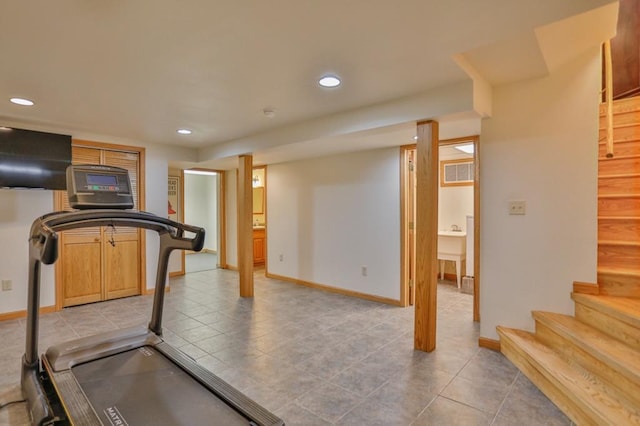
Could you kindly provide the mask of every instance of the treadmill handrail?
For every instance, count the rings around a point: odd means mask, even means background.
[[[96,209],[92,210],[61,212],[52,213],[42,216],[34,221],[31,228],[30,238],[31,244],[37,248],[36,254],[38,260],[45,264],[51,264],[55,262],[58,256],[56,231],[61,231],[96,226],[127,226],[155,230],[160,234],[169,233],[176,244],[175,249],[186,249],[200,252],[204,243],[204,229],[199,227],[184,224],[143,211],[129,211],[110,209]],[[193,238],[184,238],[185,231],[196,234]]]
[[[161,322],[169,256],[174,249],[182,249],[200,251],[204,244],[205,232],[203,228],[184,224],[146,212],[110,209],[88,210],[50,213],[36,219],[32,224],[29,241],[29,274],[27,316],[27,330],[24,363],[33,367],[38,361],[38,322],[40,295],[40,263],[53,264],[58,258],[58,231],[96,226],[127,226],[157,231],[160,237],[160,243],[152,317],[148,328],[158,335],[162,335]],[[185,232],[194,233],[194,237],[185,237]]]

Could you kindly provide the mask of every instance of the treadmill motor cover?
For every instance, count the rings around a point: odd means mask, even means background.
[[[183,370],[149,345],[72,367],[72,371],[101,420],[107,425],[239,425],[249,425],[254,424],[219,399]]]

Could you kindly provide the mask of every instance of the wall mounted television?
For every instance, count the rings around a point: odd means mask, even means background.
[[[0,127],[0,188],[37,188],[55,190],[66,190],[66,169],[71,163],[71,136],[7,127]]]

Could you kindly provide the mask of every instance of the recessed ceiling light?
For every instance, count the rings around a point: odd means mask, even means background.
[[[468,154],[473,154],[474,152],[474,144],[472,143],[468,144],[455,146],[455,148],[459,150]]]
[[[192,131],[188,129],[178,129],[177,132],[178,133],[182,135],[188,135],[192,133]]]
[[[33,106],[34,104],[34,102],[28,99],[15,97],[13,98],[11,98],[10,101],[15,104],[25,106]]]
[[[336,76],[332,75],[325,75],[318,81],[319,85],[330,88],[339,86],[341,84],[341,80]]]

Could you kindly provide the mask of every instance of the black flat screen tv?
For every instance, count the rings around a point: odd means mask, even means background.
[[[0,188],[37,188],[55,190],[66,190],[66,169],[71,163],[71,136],[5,127],[0,127]]]

